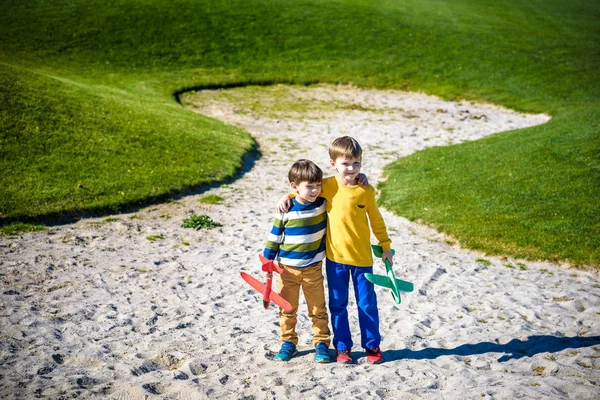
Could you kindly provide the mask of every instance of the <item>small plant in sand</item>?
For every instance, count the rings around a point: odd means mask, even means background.
[[[190,228],[198,230],[200,229],[209,228],[220,227],[222,225],[212,220],[208,215],[203,214],[201,215],[193,214],[184,220],[182,226],[184,228]]]
[[[164,239],[164,236],[161,234],[158,234],[154,235],[150,235],[145,238],[150,241],[154,241]]]
[[[477,258],[476,261],[477,263],[483,266],[490,266],[493,264],[490,261],[482,258]]]
[[[212,194],[204,196],[198,200],[202,203],[209,204],[222,204],[224,200],[224,198],[218,195]]]
[[[527,265],[523,263],[520,263],[520,262],[516,264],[519,268],[519,269],[525,271],[523,270],[527,270]]]

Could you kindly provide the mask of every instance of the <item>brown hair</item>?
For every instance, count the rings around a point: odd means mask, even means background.
[[[321,169],[313,162],[309,160],[305,159],[300,159],[293,164],[290,169],[288,173],[288,178],[290,183],[300,184],[302,182],[307,182],[311,183],[316,182],[321,182],[323,177],[323,173]]]
[[[338,157],[342,156],[346,158],[354,157],[360,159],[362,158],[362,149],[357,141],[353,138],[349,136],[345,136],[337,138],[333,141],[329,148],[329,153],[330,159],[335,161]]]

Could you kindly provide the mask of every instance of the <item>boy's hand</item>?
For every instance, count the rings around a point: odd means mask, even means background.
[[[358,185],[359,185],[363,187],[367,187],[369,184],[368,180],[366,175],[362,173],[361,172],[358,176],[357,181]]]
[[[393,258],[392,251],[390,250],[386,251],[383,251],[382,256],[382,260],[385,262],[387,259],[390,263],[390,266],[393,266]]]
[[[285,194],[280,200],[276,206],[276,212],[281,214],[282,213],[286,213],[289,209],[291,205],[291,198],[289,194]]]

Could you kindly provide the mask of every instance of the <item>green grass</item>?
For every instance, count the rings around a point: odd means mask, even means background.
[[[437,226],[464,244],[488,252],[534,258],[567,260],[575,264],[600,265],[599,164],[600,94],[600,3],[581,0],[508,0],[500,3],[490,0],[408,0],[404,1],[278,0],[223,1],[181,0],[57,0],[3,1],[0,16],[0,223],[84,210],[119,210],[130,205],[168,198],[171,193],[220,181],[233,175],[254,143],[247,133],[184,110],[175,99],[187,89],[277,83],[350,82],[360,86],[424,91],[447,98],[486,101],[530,112],[546,112],[554,117],[549,124],[447,148],[425,150],[390,166],[382,195],[384,204],[398,213]]]
[[[224,198],[218,195],[212,194],[201,197],[199,201],[202,203],[209,204],[215,204],[213,205],[219,204],[223,204],[224,200]]]
[[[600,167],[598,130],[594,128],[594,120],[600,120],[600,113],[588,109],[589,115],[578,113],[559,115],[543,126],[496,135],[474,142],[442,148],[432,148],[397,161],[385,168],[390,179],[382,185],[381,204],[413,220],[421,220],[453,236],[464,246],[491,254],[508,254],[525,259],[566,260],[575,265],[585,264],[600,265]]]
[[[16,222],[14,223],[8,224],[0,227],[0,234],[10,236],[17,235],[21,233],[26,232],[43,231],[47,229],[44,225],[32,224]]]
[[[4,217],[24,217],[53,214],[78,210],[109,208],[114,211],[127,204],[138,204],[153,198],[166,198],[170,193],[213,182],[232,175],[240,165],[240,157],[251,148],[252,142],[248,135],[233,127],[195,115],[183,109],[137,98],[128,93],[115,93],[114,89],[79,83],[22,69],[0,65],[0,81],[3,106],[1,111],[0,162],[3,171],[0,210]]]

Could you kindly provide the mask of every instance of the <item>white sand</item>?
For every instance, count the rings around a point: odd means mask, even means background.
[[[293,89],[288,96],[358,106],[293,116],[273,113],[254,115],[215,98],[220,92],[210,92],[194,98],[200,112],[246,128],[258,140],[263,154],[250,171],[231,184],[132,214],[85,220],[14,238],[0,237],[0,257],[2,284],[0,315],[0,398],[223,399],[297,399],[354,398],[429,399],[600,398],[600,286],[597,274],[548,263],[529,262],[491,257],[459,248],[434,231],[387,212],[383,212],[396,250],[395,274],[415,283],[416,291],[405,295],[398,306],[384,289],[378,291],[385,363],[375,366],[367,364],[361,348],[355,347],[356,365],[316,364],[313,360],[310,325],[303,302],[299,317],[300,353],[287,364],[272,361],[279,347],[277,309],[263,310],[259,296],[238,277],[241,269],[261,278],[257,256],[270,229],[273,206],[287,189],[287,167],[297,158],[312,158],[330,175],[326,148],[333,138],[347,134],[355,137],[364,147],[364,171],[375,185],[385,164],[426,147],[472,140],[497,132],[546,122],[547,116],[524,115],[493,106],[446,102],[419,94],[324,87],[316,89]],[[198,231],[182,228],[182,220],[192,213],[207,214],[224,227]],[[202,205],[198,198],[211,193],[226,198],[223,205]],[[355,303],[349,304],[355,343],[360,343]],[[146,237],[160,234],[165,238],[153,241]],[[267,101],[256,94],[258,104]]]

